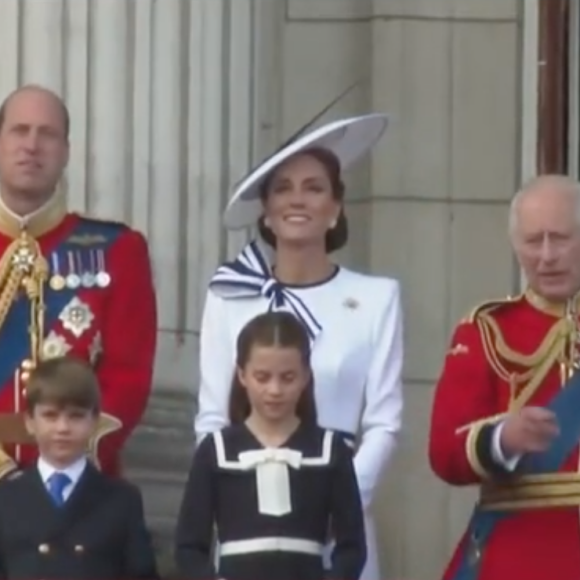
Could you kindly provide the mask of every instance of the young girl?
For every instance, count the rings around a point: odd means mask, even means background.
[[[200,444],[194,458],[181,506],[176,533],[176,561],[181,574],[189,580],[321,580],[325,577],[335,580],[358,580],[367,558],[362,506],[350,451],[342,437],[317,427],[313,390],[309,337],[301,322],[289,312],[268,312],[253,319],[242,329],[237,341],[237,365],[230,396],[230,426],[207,436]],[[330,529],[334,543],[331,571],[324,572],[322,554]],[[212,550],[215,530],[219,544],[219,570],[214,569]]]

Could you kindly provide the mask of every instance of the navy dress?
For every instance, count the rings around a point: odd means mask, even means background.
[[[366,560],[366,544],[362,506],[352,460],[352,453],[339,434],[313,426],[301,424],[282,447],[265,449],[244,424],[231,426],[207,436],[200,445],[195,455],[180,510],[176,534],[176,562],[181,575],[189,580],[321,580],[326,577],[335,580],[358,580]],[[322,553],[330,534],[334,542],[331,570],[324,571]],[[217,571],[214,565],[213,546],[216,535],[219,542],[219,565]]]

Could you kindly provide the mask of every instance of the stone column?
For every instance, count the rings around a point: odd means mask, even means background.
[[[401,280],[406,321],[405,420],[399,449],[376,507],[384,549],[384,572],[388,577],[431,578],[443,568],[470,515],[475,491],[453,489],[434,478],[427,461],[428,435],[433,387],[439,375],[451,333],[456,324],[478,301],[510,295],[518,275],[507,240],[508,203],[519,181],[520,148],[520,12],[517,0],[435,0],[424,2],[375,0],[373,27],[373,108],[393,113],[391,129],[374,156],[372,172],[373,197],[368,200],[371,228],[370,261],[373,271],[389,273]]]
[[[245,241],[245,232],[227,237],[221,226],[221,214],[234,182],[241,178],[252,162],[255,136],[254,96],[256,25],[258,18],[256,2],[252,0],[190,0],[186,14],[179,12],[180,1],[162,2],[164,14],[155,18],[153,33],[158,35],[153,63],[163,69],[153,88],[153,132],[164,136],[153,148],[155,205],[160,206],[154,227],[168,242],[162,261],[165,272],[158,277],[158,291],[163,295],[171,295],[170,285],[175,284],[175,277],[183,276],[187,294],[161,304],[161,319],[155,385],[144,422],[137,430],[126,451],[128,474],[143,490],[149,522],[155,534],[164,561],[169,562],[176,515],[193,453],[193,420],[198,379],[199,324],[207,282],[219,261]],[[172,231],[170,223],[163,223],[163,205],[180,202],[168,215],[178,211],[183,214],[184,228]],[[167,100],[166,87],[176,85],[178,75],[188,75],[187,103],[179,93]],[[180,140],[171,137],[180,134],[176,126],[184,121],[179,111],[188,110],[186,136]],[[187,44],[180,46],[174,42],[176,31],[188,26]],[[168,185],[188,193],[172,201]],[[180,57],[188,53],[188,67],[179,66]]]

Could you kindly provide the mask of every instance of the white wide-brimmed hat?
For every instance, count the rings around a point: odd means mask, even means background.
[[[325,125],[295,140],[268,158],[248,175],[237,187],[224,213],[223,219],[226,229],[238,230],[255,224],[262,212],[260,196],[260,188],[265,178],[275,169],[292,156],[306,150],[316,148],[325,149],[331,152],[337,157],[342,171],[347,170],[377,143],[387,128],[388,116],[379,112],[337,121]]]

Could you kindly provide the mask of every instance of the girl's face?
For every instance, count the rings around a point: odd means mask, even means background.
[[[258,414],[261,418],[271,422],[279,422],[295,415],[298,402],[302,393],[307,386],[310,378],[310,371],[304,364],[299,350],[291,347],[267,346],[257,346],[252,347],[247,363],[244,368],[237,368],[238,377],[241,384],[246,390],[252,408],[252,412]]]

